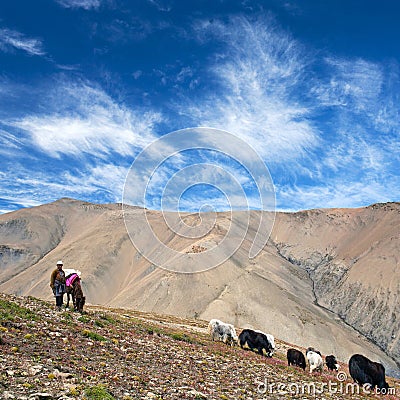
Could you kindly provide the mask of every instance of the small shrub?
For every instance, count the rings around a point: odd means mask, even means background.
[[[102,328],[103,327],[106,325],[101,321],[99,320],[95,320],[94,325],[95,325]]]
[[[110,324],[111,324],[115,325],[117,322],[117,320],[106,314],[102,314],[101,316],[100,314],[100,319],[101,319],[109,323]]]
[[[97,385],[90,388],[87,388],[84,393],[85,395],[84,399],[91,400],[115,400],[115,398],[107,391],[105,387],[101,385]]]
[[[72,321],[73,319],[73,318],[69,312],[64,312],[63,314],[64,320],[68,322],[68,321]]]
[[[78,387],[72,386],[69,389],[69,394],[73,396],[78,396],[79,394],[79,390],[76,388]]]
[[[100,341],[106,341],[108,340],[104,337],[100,335],[95,332],[92,332],[86,329],[82,331],[83,336],[84,336],[89,338],[93,340]]]
[[[185,334],[177,333],[171,333],[173,334],[169,334],[169,335],[172,339],[189,343],[193,343],[193,341],[190,337]]]
[[[163,331],[160,329],[156,327],[146,327],[145,330],[147,333],[152,335],[155,334],[159,335],[163,334]]]

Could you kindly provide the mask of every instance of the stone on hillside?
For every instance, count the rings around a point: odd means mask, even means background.
[[[198,399],[202,398],[200,399],[207,399],[207,395],[194,389],[193,389],[188,392],[188,394],[189,394],[193,396],[194,396],[194,398]]]
[[[44,393],[34,393],[29,396],[29,399],[32,400],[51,400],[55,398],[51,395],[52,394],[42,392]]]

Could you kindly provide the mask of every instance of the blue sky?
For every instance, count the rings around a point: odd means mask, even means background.
[[[127,173],[136,156],[153,141],[175,130],[201,126],[229,131],[254,148],[267,166],[274,184],[277,210],[294,210],[324,207],[357,207],[379,202],[400,201],[400,68],[399,24],[400,4],[397,0],[266,1],[60,0],[14,0],[0,2],[0,213],[37,205],[65,197],[97,202],[120,202]],[[203,200],[209,203],[216,192],[199,187],[200,191],[190,190],[182,203],[187,210],[194,208]],[[164,187],[168,181],[166,174],[160,174]],[[192,163],[203,157],[194,154]],[[235,170],[234,164],[224,165]]]

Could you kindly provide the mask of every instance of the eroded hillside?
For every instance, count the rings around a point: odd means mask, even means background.
[[[275,244],[282,256],[289,261],[307,271],[312,282],[316,301],[322,306],[336,313],[342,319],[376,343],[396,360],[400,360],[400,281],[399,251],[400,247],[400,205],[396,203],[374,205],[369,207],[356,209],[314,210],[291,214],[283,214],[278,217],[274,229]]]

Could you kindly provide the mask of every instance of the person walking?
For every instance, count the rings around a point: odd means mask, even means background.
[[[63,304],[63,297],[66,290],[66,280],[65,273],[63,270],[63,263],[60,259],[57,263],[57,268],[53,271],[51,275],[50,286],[52,288],[56,301],[56,307],[60,311]]]

